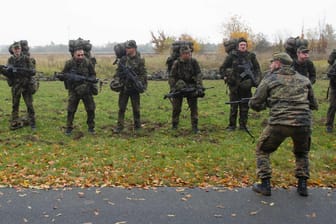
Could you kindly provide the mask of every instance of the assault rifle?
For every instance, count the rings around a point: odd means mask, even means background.
[[[195,98],[200,97],[204,97],[205,95],[204,91],[208,89],[214,88],[215,87],[201,88],[191,87],[188,87],[184,88],[180,89],[182,90],[171,92],[169,93],[164,95],[164,99],[169,99],[179,97],[190,97]],[[202,91],[197,91],[200,90]]]
[[[76,82],[81,82],[98,83],[99,81],[99,79],[92,77],[88,77],[78,74],[74,72],[66,73],[59,73],[55,72],[54,75],[55,78],[61,80],[59,81]]]
[[[35,69],[31,69],[19,67],[15,67],[11,65],[0,65],[0,73],[7,77],[8,78],[12,78],[14,76],[21,76],[19,75],[30,77],[35,75],[36,71]]]
[[[253,87],[254,86],[257,86],[257,82],[253,73],[251,69],[251,63],[247,62],[245,64],[239,65],[238,66],[239,68],[243,68],[244,70],[245,71],[241,73],[240,76],[242,79],[243,80],[247,78],[250,78],[252,82]]]
[[[122,70],[120,74],[119,72],[119,78],[126,81],[123,82],[126,83],[130,83],[134,89],[135,90],[139,93],[143,93],[146,89],[146,86],[140,81],[138,76],[134,71],[123,64],[119,62],[118,65]]]
[[[244,103],[248,103],[251,98],[241,98],[240,100],[234,101],[225,102],[225,104],[237,104]]]

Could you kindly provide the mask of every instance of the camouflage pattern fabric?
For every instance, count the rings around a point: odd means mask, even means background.
[[[336,110],[336,63],[334,63],[328,68],[327,75],[330,80],[329,85],[330,89],[329,90],[329,107],[327,113],[327,117],[326,126],[332,129],[333,129]]]
[[[309,79],[296,72],[288,66],[283,66],[282,68],[273,72],[262,80],[262,81],[258,87],[254,96],[249,102],[249,106],[254,110],[259,111],[266,108],[266,104],[270,109],[270,113],[269,124],[274,125],[303,126],[311,126],[311,109],[318,109],[318,105],[313,92],[312,85]]]
[[[127,55],[122,57],[119,62],[135,72],[137,74],[138,78],[146,88],[147,86],[147,71],[145,66],[145,62],[144,57],[143,59],[138,51],[134,57],[128,56]],[[122,82],[124,82],[124,89],[121,91],[125,91],[131,94],[135,91],[131,83],[125,83],[123,79]],[[118,66],[115,77],[120,75],[119,74],[122,72],[122,68]]]
[[[169,76],[169,80],[168,80],[171,90],[176,90],[176,84],[181,83],[180,79],[185,83],[187,87],[203,88],[202,80],[202,76],[201,72],[200,67],[196,59],[192,58],[188,61],[184,61],[179,58],[173,64],[171,72]],[[197,127],[198,119],[198,113],[197,98],[187,97],[187,102],[189,106],[191,112],[190,114],[192,127]],[[172,121],[173,125],[177,125],[179,122],[179,116],[181,112],[183,97],[172,98],[173,113],[172,111]]]
[[[304,177],[309,178],[309,153],[311,141],[311,130],[309,126],[295,126],[273,125],[268,125],[263,131],[260,137],[256,148],[257,168],[257,175],[260,179],[271,178],[272,172],[270,161],[270,154],[275,151],[276,151],[279,146],[287,137],[291,137],[293,140],[293,144],[294,146],[293,151],[295,158],[296,167],[295,172],[295,177]]]
[[[140,113],[140,94],[134,90],[131,83],[124,83],[123,89],[120,90],[118,102],[119,107],[118,116],[118,122],[117,124],[119,129],[124,129],[124,123],[125,113],[129,99],[131,99],[132,109],[133,110],[134,128],[137,129],[141,128]],[[122,57],[119,62],[128,67],[132,70],[137,74],[139,79],[146,88],[147,86],[147,71],[145,65],[145,60],[141,56],[138,51],[137,54],[133,57],[127,55]],[[122,72],[121,67],[118,66],[115,76],[118,76],[118,72]]]
[[[316,81],[316,70],[314,65],[312,61],[308,59],[308,60],[303,63],[299,63],[296,58],[294,61],[293,59],[293,65],[294,69],[302,75],[308,78],[311,82],[313,85]]]
[[[68,90],[69,94],[67,112],[68,112],[67,119],[67,128],[72,129],[73,125],[74,116],[81,99],[83,101],[87,115],[87,122],[88,128],[93,129],[95,126],[94,118],[95,120],[95,108],[96,108],[91,87],[92,83],[76,82],[68,83]],[[66,62],[62,73],[68,73],[72,72],[88,77],[92,77],[96,78],[96,73],[92,64],[87,58],[82,59],[84,60],[78,62],[74,59],[69,60]]]
[[[301,75],[288,66],[282,66],[281,68],[274,71],[269,74],[263,79],[258,87],[254,96],[249,102],[249,106],[253,109],[257,111],[270,107],[270,117],[267,126],[261,135],[256,148],[257,166],[257,171],[258,177],[262,179],[271,177],[270,154],[275,151],[284,140],[288,137],[292,138],[294,147],[293,152],[296,159],[296,165],[295,176],[309,178],[309,165],[308,154],[310,149],[311,139],[311,121],[312,119],[311,110],[318,109],[318,105],[313,92],[312,85],[309,79]]]
[[[18,74],[8,79],[8,81],[11,87],[12,99],[12,114],[11,118],[12,126],[15,126],[19,118],[19,108],[21,96],[22,96],[26,105],[27,109],[28,116],[29,122],[31,126],[35,126],[35,113],[33,105],[33,91],[31,88],[31,77],[28,75],[22,75]],[[30,57],[26,55],[21,54],[21,55],[17,57],[13,55],[8,59],[7,64],[12,66],[17,67],[29,69],[34,69],[35,67]]]
[[[252,85],[252,81],[249,79],[242,80],[241,76],[239,75],[245,71],[241,66],[247,63],[251,64],[251,70],[253,73],[258,84],[260,82],[261,76],[260,66],[258,62],[254,53],[248,52],[240,52],[234,49],[226,58],[220,68],[220,73],[222,77],[226,77],[226,82],[229,87],[230,93],[230,101],[235,101],[239,100],[243,98],[248,98],[252,96],[251,90],[253,86]],[[239,123],[240,127],[246,127],[248,119],[248,112],[249,108],[247,103],[243,103],[239,104],[231,104],[229,122],[229,126],[236,127],[238,111],[239,109]]]
[[[331,128],[332,130],[334,126],[335,115],[336,111],[336,88],[330,86],[329,95],[329,105],[327,113],[327,117],[326,126]]]

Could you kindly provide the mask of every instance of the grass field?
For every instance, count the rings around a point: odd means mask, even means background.
[[[184,101],[179,129],[175,131],[171,131],[171,103],[162,96],[168,92],[168,83],[161,81],[150,81],[148,91],[141,96],[141,114],[143,129],[139,134],[133,131],[132,115],[129,103],[126,114],[125,131],[120,134],[111,133],[117,118],[117,93],[112,92],[106,84],[96,98],[96,127],[97,135],[93,136],[87,132],[86,115],[82,102],[80,103],[74,122],[75,128],[72,136],[64,136],[64,128],[66,117],[67,93],[61,82],[41,82],[39,91],[33,96],[37,121],[37,131],[32,133],[29,127],[12,131],[8,130],[11,110],[11,99],[10,90],[5,81],[0,80],[0,186],[9,186],[45,188],[55,187],[76,186],[86,187],[95,186],[151,187],[156,186],[224,186],[229,187],[248,186],[256,181],[255,168],[255,144],[247,133],[242,131],[228,132],[224,130],[228,123],[229,106],[224,104],[228,97],[224,83],[220,80],[205,80],[203,85],[216,87],[207,91],[205,97],[199,100],[199,122],[200,134],[191,134],[190,113]],[[320,80],[313,86],[320,104],[320,110],[314,113],[314,121],[311,154],[311,178],[309,184],[313,186],[328,186],[335,187],[336,179],[336,133],[326,134],[324,125],[328,104],[325,99],[328,81]],[[286,187],[297,184],[294,175],[294,157],[291,151],[292,143],[288,138],[272,156],[273,174],[272,185],[280,187]],[[257,138],[262,130],[268,115],[268,111],[257,113],[250,110],[249,123],[250,130]],[[21,102],[21,116],[25,115],[25,105]]]

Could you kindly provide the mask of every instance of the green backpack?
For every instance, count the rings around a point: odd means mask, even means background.
[[[84,50],[84,55],[85,53],[86,58],[88,58],[94,67],[97,63],[96,58],[91,56],[92,45],[90,42],[90,40],[85,40],[79,37],[78,39],[74,40],[69,40],[69,53],[70,51],[72,58],[74,55],[74,53],[76,49],[81,48]]]
[[[172,66],[174,62],[180,55],[180,48],[183,46],[188,46],[193,52],[193,42],[189,41],[176,41],[172,43],[171,49],[171,53],[169,57],[168,57],[166,61],[167,69],[168,73],[170,73]]]

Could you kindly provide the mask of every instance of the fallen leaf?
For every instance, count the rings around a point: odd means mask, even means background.
[[[256,215],[258,214],[260,210],[256,210],[258,211],[254,211],[250,212],[250,214],[251,216]]]
[[[311,213],[313,214],[307,214],[306,216],[309,218],[316,218],[317,217],[315,212]]]

